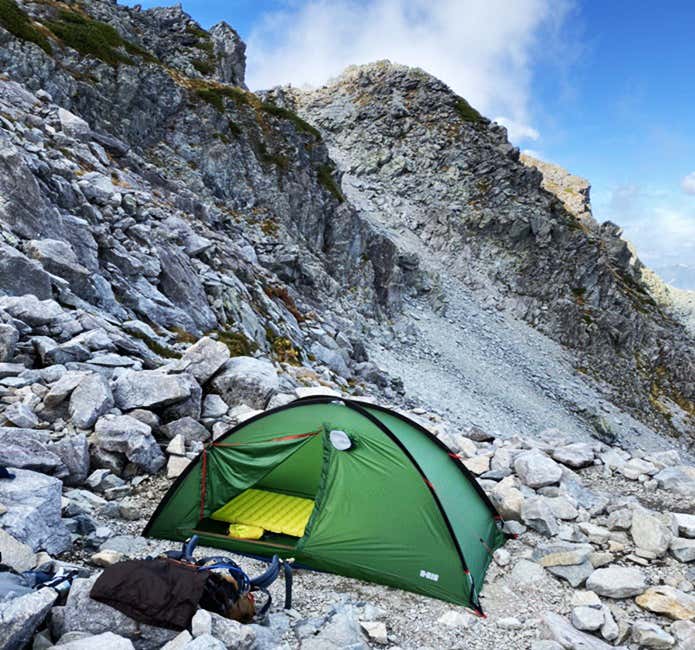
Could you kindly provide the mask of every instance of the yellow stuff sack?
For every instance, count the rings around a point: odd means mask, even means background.
[[[256,540],[261,538],[265,531],[263,527],[243,524],[231,524],[229,527],[229,536],[235,538]]]

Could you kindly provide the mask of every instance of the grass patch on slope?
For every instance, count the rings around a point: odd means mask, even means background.
[[[482,123],[483,118],[479,112],[475,109],[463,98],[459,97],[456,101],[454,108],[458,115],[465,121],[473,123]]]
[[[44,50],[47,54],[52,54],[52,49],[46,36],[36,28],[27,14],[12,0],[0,0],[0,25],[6,30],[16,37],[23,40],[35,43]]]
[[[344,202],[345,198],[333,175],[333,171],[330,165],[326,164],[322,164],[317,167],[317,176],[319,183],[333,195],[338,201],[340,203]]]
[[[59,10],[57,19],[48,21],[47,25],[54,34],[67,46],[84,55],[91,55],[111,65],[115,65],[119,63],[132,64],[132,59],[126,54],[135,55],[152,62],[157,60],[153,55],[137,45],[124,39],[115,28],[108,24],[93,19],[73,11],[65,10]],[[120,48],[124,49],[127,54],[121,52]]]

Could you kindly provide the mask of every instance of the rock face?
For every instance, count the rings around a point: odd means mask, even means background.
[[[568,201],[567,207],[543,188],[544,174],[520,161],[518,151],[507,142],[505,129],[483,118],[442,83],[423,72],[384,61],[348,69],[340,78],[315,91],[286,91],[292,106],[320,129],[342,174],[341,190],[364,213],[402,234],[404,240],[412,242],[412,250],[430,254],[430,265],[443,275],[454,274],[472,287],[487,286],[504,277],[495,300],[555,339],[575,350],[581,364],[611,383],[636,410],[646,415],[654,401],[665,404],[677,397],[674,389],[685,397],[686,411],[691,410],[694,396],[688,378],[693,366],[692,341],[679,323],[661,315],[640,277],[640,265],[613,223],[597,224],[589,214],[588,187],[581,181],[575,184],[577,200]],[[651,403],[648,393],[657,368],[646,361],[645,350],[664,360],[664,335],[671,341],[662,387],[653,386]],[[640,305],[640,313],[629,325],[625,315]],[[670,428],[654,411],[647,417]],[[683,416],[678,407],[672,410],[677,420]]]

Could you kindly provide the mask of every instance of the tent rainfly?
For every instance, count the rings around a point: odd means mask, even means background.
[[[170,488],[146,527],[144,536],[181,541],[196,533],[203,544],[249,555],[293,558],[298,565],[387,585],[471,607],[482,615],[478,594],[493,552],[505,543],[501,519],[478,483],[456,456],[422,426],[395,412],[372,404],[334,397],[304,398],[248,419],[206,447]]]

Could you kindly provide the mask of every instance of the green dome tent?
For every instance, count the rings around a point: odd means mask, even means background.
[[[420,425],[393,411],[367,403],[331,397],[301,399],[246,420],[206,447],[170,488],[146,527],[144,536],[181,541],[196,533],[203,544],[244,554],[293,558],[300,565],[408,590],[466,606],[482,613],[477,595],[494,551],[505,543],[501,519],[480,486],[457,457]]]

